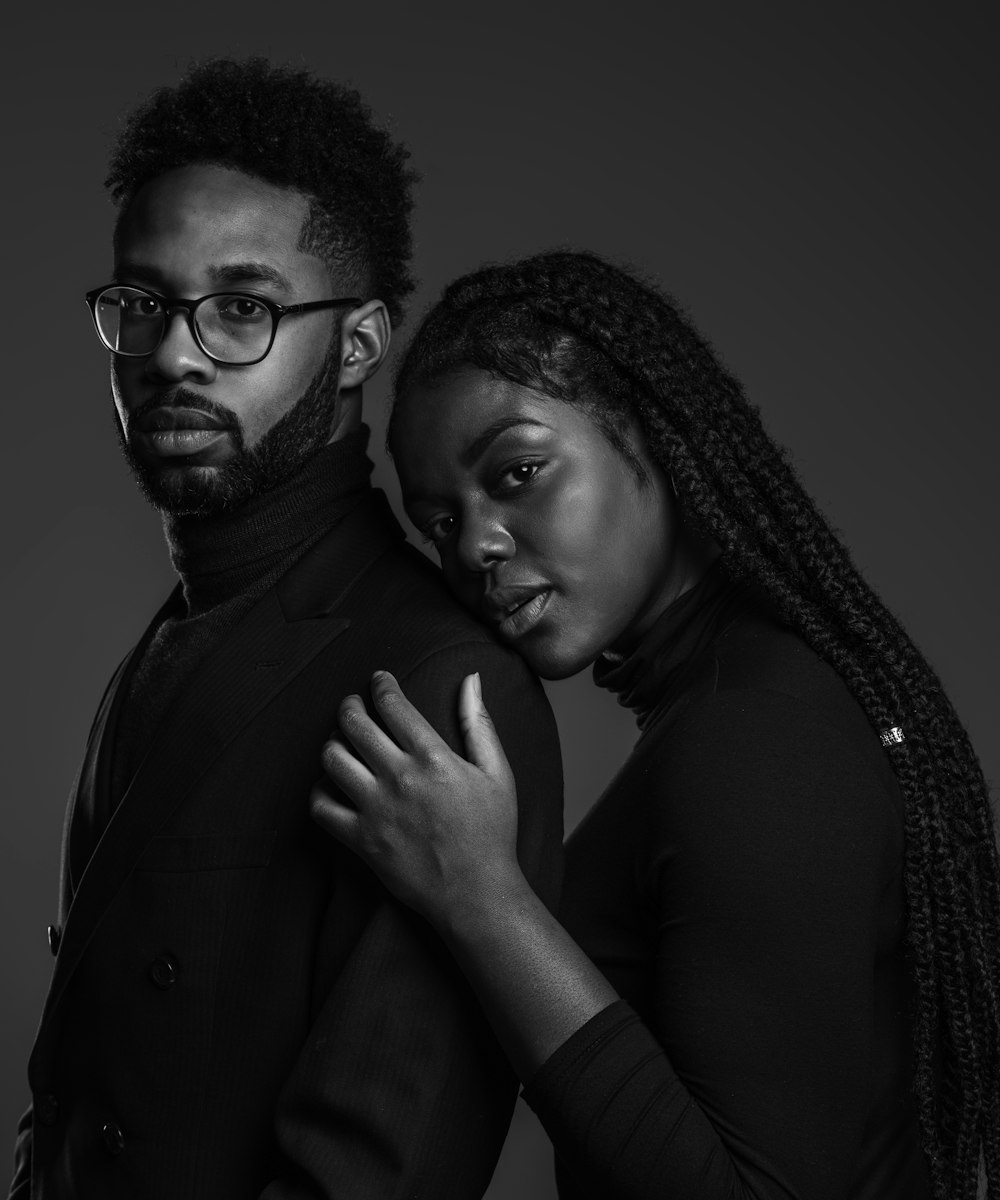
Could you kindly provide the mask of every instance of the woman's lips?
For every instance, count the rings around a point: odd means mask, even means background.
[[[498,632],[506,640],[515,640],[523,636],[535,626],[542,617],[552,593],[547,589],[525,601],[499,623]]]

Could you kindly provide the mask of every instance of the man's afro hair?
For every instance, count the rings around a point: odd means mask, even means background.
[[[198,162],[218,164],[304,194],[311,204],[299,245],[327,261],[339,284],[385,302],[393,325],[402,320],[404,299],[415,287],[408,270],[412,247],[408,218],[413,206],[410,190],[418,176],[406,166],[409,151],[376,125],[372,114],[356,91],[292,68],[273,66],[264,58],[241,61],[215,59],[196,65],[177,86],[158,89],[128,117],[112,154],[106,184],[123,214],[137,191],[150,180],[174,168]]]

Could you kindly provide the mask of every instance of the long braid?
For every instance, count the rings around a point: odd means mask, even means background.
[[[980,1160],[985,1164],[989,1200],[1000,1200],[1000,866],[987,786],[971,743],[937,677],[900,625],[863,579],[845,547],[805,492],[781,448],[771,440],[739,384],[668,297],[594,255],[559,251],[506,266],[489,266],[452,284],[421,326],[397,373],[397,395],[467,364],[584,406],[620,449],[628,419],[638,419],[651,455],[672,478],[684,519],[721,546],[723,568],[732,576],[751,580],[771,601],[780,617],[837,670],[877,731],[902,725],[906,740],[888,750],[905,803],[905,881],[910,952],[916,992],[913,1020],[915,1093],[934,1194],[940,1200],[975,1200]]]

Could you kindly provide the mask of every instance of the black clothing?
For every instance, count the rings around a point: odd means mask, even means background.
[[[167,515],[164,525],[172,563],[180,579],[188,615],[197,615],[239,596],[262,592],[261,581],[278,577],[312,544],[342,518],[368,490],[373,464],[365,453],[371,430],[362,424],[357,429],[319,450],[294,477],[253,499],[236,510],[207,518]]]
[[[295,476],[232,512],[208,518],[166,515],[164,525],[171,561],[180,579],[180,590],[135,662],[118,725],[110,788],[103,805],[95,810],[92,829],[79,820],[74,824],[71,852],[75,876],[79,877],[120,799],[146,754],[156,729],[189,675],[260,597],[314,544],[365,496],[373,466],[365,453],[370,430],[365,425],[323,448]]]
[[[910,980],[904,959],[903,822],[901,794],[877,735],[837,674],[739,585],[728,583],[716,569],[672,606],[624,662],[599,662],[594,677],[636,710],[642,734],[619,774],[568,842],[562,922],[623,997],[580,1029],[542,1067],[525,1090],[556,1146],[560,1193],[564,1199],[803,1200],[924,1200],[930,1193],[911,1092]]]
[[[100,813],[111,815],[83,870],[64,855],[58,956],[28,1072],[34,1101],[19,1130],[13,1200],[376,1200],[420,1196],[478,1200],[490,1179],[516,1095],[515,1081],[466,983],[429,925],[391,899],[369,870],[310,821],[307,798],[320,773],[319,756],[345,694],[367,694],[374,670],[389,669],[451,746],[461,747],[456,698],[462,676],[478,669],[519,784],[519,857],[541,895],[554,901],[561,860],[561,761],[553,721],[537,679],[449,598],[438,571],[404,540],[382,494],[368,489],[223,633],[182,680],[117,807],[110,799],[130,679],[164,616],[185,613],[179,588],[113,679],[98,712],[67,821],[70,847],[78,824],[100,833]]]

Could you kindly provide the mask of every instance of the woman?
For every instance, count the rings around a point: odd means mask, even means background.
[[[409,516],[436,548],[451,588],[546,678],[563,678],[594,662],[595,679],[638,713],[637,747],[569,842],[561,924],[537,901],[517,867],[512,781],[471,677],[459,697],[468,759],[451,753],[384,674],[372,681],[379,725],[349,696],[323,762],[342,795],[316,792],[314,815],[436,926],[467,973],[555,1146],[563,1197],[941,1198],[971,1200],[983,1161],[991,1200],[1000,1198],[1000,872],[986,785],[966,735],[931,669],[861,577],[730,375],[667,298],[590,254],[555,253],[475,273],[454,283],[423,323],[401,366],[389,435]]]

